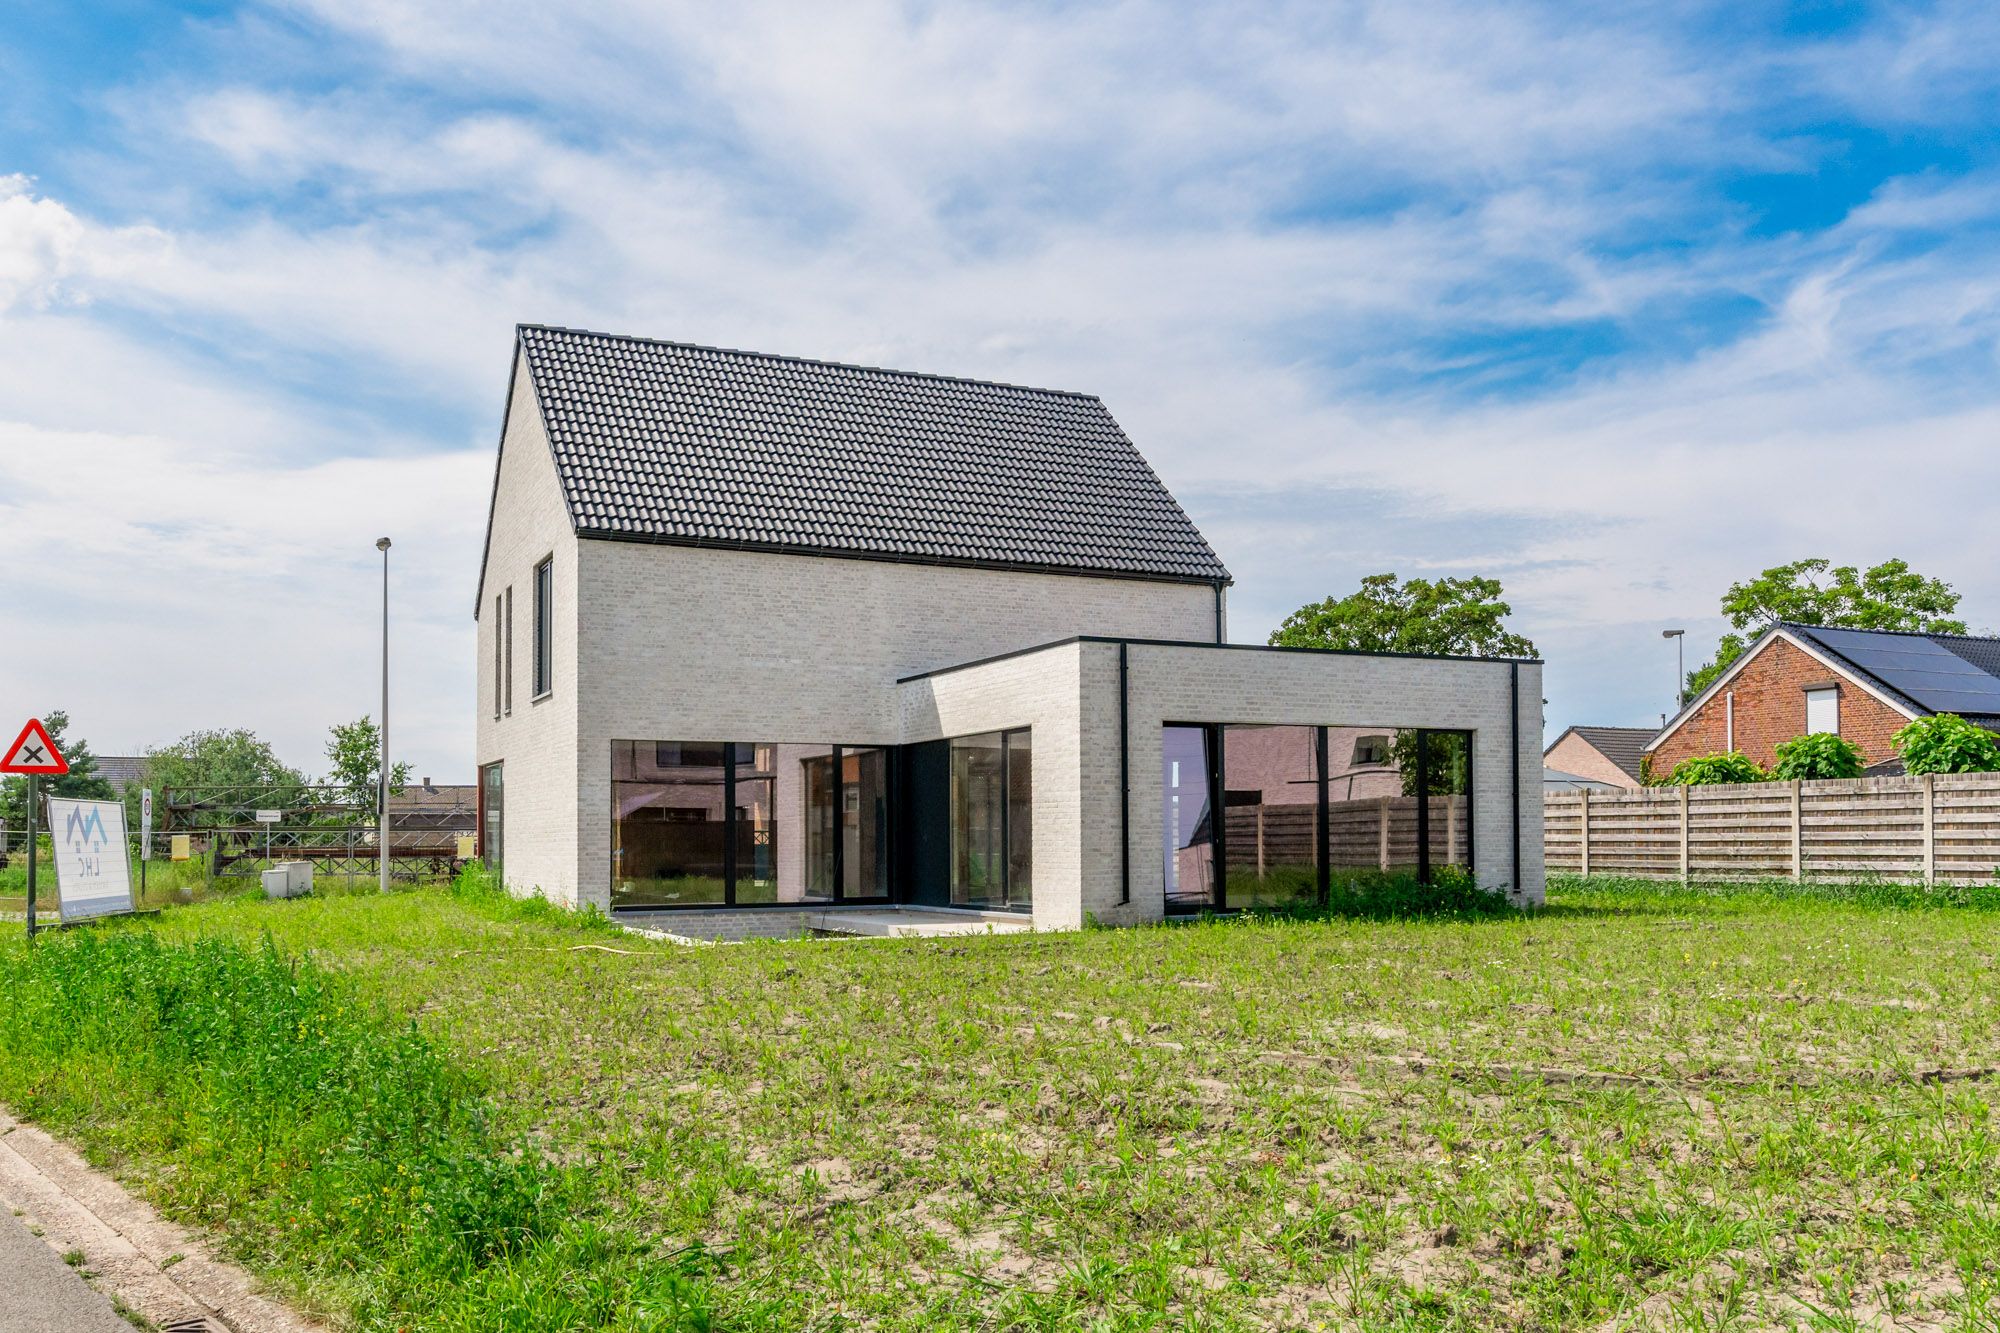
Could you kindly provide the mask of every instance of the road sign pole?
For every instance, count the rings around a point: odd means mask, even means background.
[[[28,940],[33,942],[36,932],[37,857],[38,841],[38,777],[30,773],[27,777],[27,825],[28,853],[26,895],[26,922]]]

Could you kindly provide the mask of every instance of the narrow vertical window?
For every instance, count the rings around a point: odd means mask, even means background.
[[[504,711],[511,716],[512,705],[513,655],[512,605],[512,586],[508,585],[505,591],[505,606],[503,618],[504,636],[504,656],[503,679]]]
[[[496,594],[492,623],[494,676],[493,715],[496,720],[501,716],[503,681],[503,639],[502,598]]]
[[[539,698],[552,690],[552,640],[553,622],[552,589],[553,560],[548,558],[536,567],[534,579],[534,695]]]

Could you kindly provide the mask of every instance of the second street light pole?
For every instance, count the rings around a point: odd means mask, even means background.
[[[1677,660],[1676,693],[1676,713],[1686,706],[1686,679],[1684,655],[1685,629],[1669,629],[1662,631],[1662,637],[1674,640],[1676,644]]]
[[[390,871],[390,820],[388,803],[390,774],[388,732],[389,687],[388,664],[388,553],[392,543],[386,536],[377,540],[376,547],[382,554],[382,624],[380,745],[378,783],[378,855],[380,891],[386,895],[389,889]]]

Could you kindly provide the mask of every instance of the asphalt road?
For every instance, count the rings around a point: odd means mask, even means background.
[[[132,1333],[132,1326],[115,1313],[108,1297],[90,1286],[8,1210],[0,1208],[0,1333]]]

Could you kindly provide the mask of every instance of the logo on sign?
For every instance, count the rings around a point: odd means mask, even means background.
[[[74,809],[69,813],[65,838],[73,843],[88,840],[96,844],[94,850],[101,850],[108,837],[99,811],[95,807],[87,810]]]

